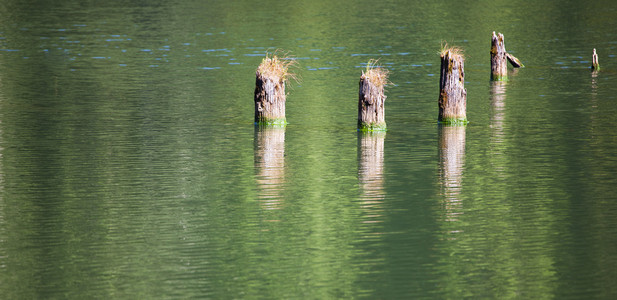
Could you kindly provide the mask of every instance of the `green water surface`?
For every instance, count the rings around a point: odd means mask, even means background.
[[[0,1],[0,299],[613,299],[617,298],[617,17],[617,1],[482,0],[474,1],[36,1]],[[288,50],[298,61],[299,82],[288,85],[286,128],[265,128],[253,126],[255,69],[270,48]],[[451,127],[438,124],[439,50],[444,42],[464,49],[468,125]],[[371,58],[391,71],[386,103],[387,132],[357,132],[358,79]],[[506,48],[527,66],[509,73],[507,82],[490,82],[490,41],[493,30],[504,34]],[[597,48],[602,71],[590,73],[592,48]]]

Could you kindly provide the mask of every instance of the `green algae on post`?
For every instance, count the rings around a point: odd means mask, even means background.
[[[286,94],[285,89],[286,82],[290,79],[297,79],[296,75],[290,72],[290,68],[296,66],[297,61],[284,56],[279,57],[277,50],[272,54],[266,53],[266,56],[256,70],[256,80],[254,96],[255,108],[255,116],[254,120],[255,124],[284,127],[287,123],[285,113]]]
[[[445,44],[440,53],[441,61],[439,104],[439,112],[438,121],[443,124],[464,125],[468,123],[466,116],[466,97],[467,93],[464,84],[464,57],[460,48],[450,47]]]
[[[385,94],[385,86],[389,84],[388,79],[389,71],[383,67],[377,66],[377,61],[371,59],[367,64],[367,68],[362,73],[359,83],[358,118],[358,129],[361,131],[386,131],[385,112],[385,108],[384,104],[387,97]]]

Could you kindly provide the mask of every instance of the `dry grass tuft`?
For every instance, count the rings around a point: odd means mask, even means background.
[[[291,72],[290,69],[298,66],[298,61],[288,55],[288,53],[283,53],[279,50],[277,50],[272,53],[266,53],[266,56],[258,67],[257,70],[258,73],[265,77],[274,78],[278,78],[284,82],[290,79],[292,79],[297,82],[299,81],[297,74]]]
[[[440,57],[444,57],[449,51],[450,53],[450,57],[460,56],[464,58],[464,52],[462,48],[454,46],[448,46],[447,42],[442,42],[440,53]]]
[[[367,79],[374,85],[380,88],[392,83],[388,79],[389,74],[389,70],[377,65],[379,61],[371,58],[367,64],[366,70],[362,72],[362,77]]]

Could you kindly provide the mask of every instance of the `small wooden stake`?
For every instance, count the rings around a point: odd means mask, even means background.
[[[599,63],[598,60],[598,56],[596,52],[596,51],[595,47],[593,50],[592,61],[592,65],[591,67],[592,71],[599,71],[600,69]]]
[[[463,125],[468,123],[466,116],[466,90],[464,86],[464,58],[459,49],[455,48],[445,48],[441,53],[440,93],[439,98],[439,111],[438,122],[448,124],[458,124]]]
[[[504,40],[504,36],[500,33],[496,34],[493,31],[492,35],[491,48],[491,80],[498,81],[507,80],[507,63],[510,62],[514,68],[520,68],[525,66],[515,57],[507,52],[505,48]]]
[[[375,66],[376,61],[370,60],[367,66],[366,72],[363,70],[359,83],[358,119],[358,129],[362,131],[386,131],[385,113],[385,109],[384,105],[386,98],[384,90],[387,83],[388,72],[385,68]]]
[[[285,84],[288,78],[295,78],[294,74],[289,73],[289,67],[297,63],[293,60],[288,60],[280,59],[275,53],[271,56],[266,55],[256,71],[256,80],[254,96],[255,108],[255,123],[261,125],[271,125],[286,126],[285,107],[286,97],[285,88]]]

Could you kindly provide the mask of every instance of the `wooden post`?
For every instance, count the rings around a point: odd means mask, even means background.
[[[507,80],[507,63],[510,62],[514,68],[519,68],[524,67],[520,60],[515,57],[507,52],[505,48],[504,37],[501,33],[496,34],[493,31],[492,35],[491,48],[491,80],[500,81]]]
[[[388,83],[387,79],[389,72],[385,69],[375,65],[377,61],[369,60],[366,71],[363,71],[359,83],[358,119],[358,129],[362,131],[386,131],[385,112],[384,104],[386,99],[385,91],[385,87]]]
[[[438,122],[446,124],[458,124],[463,125],[468,123],[466,116],[466,90],[464,86],[464,58],[459,48],[446,48],[441,51],[440,95],[439,96],[439,111]]]
[[[256,80],[254,96],[255,108],[255,123],[261,125],[269,125],[286,126],[285,107],[286,98],[285,87],[286,81],[290,78],[295,78],[295,75],[288,72],[291,66],[295,65],[296,61],[283,58],[279,58],[275,53],[270,56],[266,55],[262,62],[256,70]]]
[[[593,50],[592,61],[592,65],[591,67],[592,71],[599,71],[600,69],[599,63],[598,60],[598,56],[596,52],[596,51],[595,47]]]
[[[503,80],[507,80],[507,60],[503,34],[499,33],[497,36],[494,31],[492,35],[491,50],[491,80],[497,80],[495,81]]]

